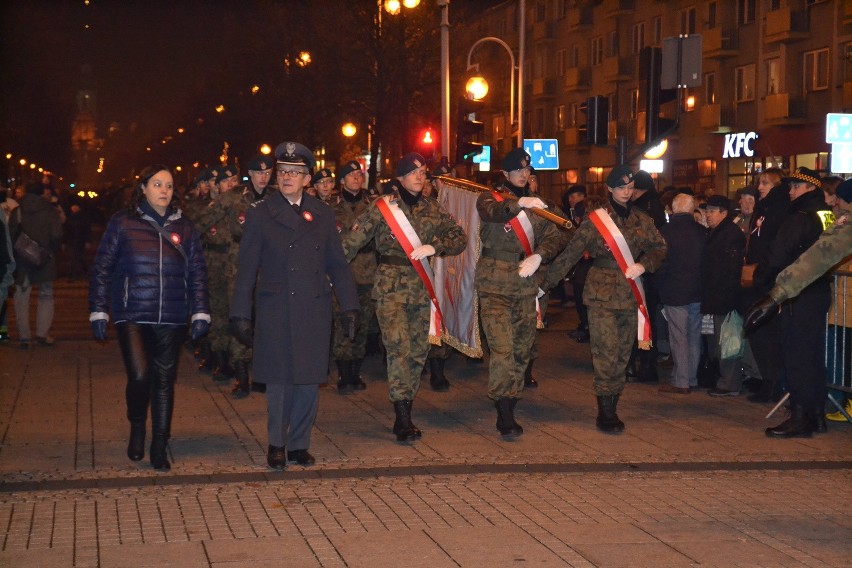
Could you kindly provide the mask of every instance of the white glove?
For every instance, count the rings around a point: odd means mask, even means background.
[[[421,245],[413,250],[410,256],[411,259],[416,260],[420,260],[427,257],[434,255],[436,252],[435,248],[431,245]]]
[[[645,272],[645,268],[642,264],[638,263],[634,263],[626,269],[625,274],[627,278],[635,280],[639,277]]]
[[[537,197],[522,197],[518,200],[518,204],[523,208],[534,208],[545,209],[549,206]]]
[[[541,255],[537,254],[533,254],[524,259],[519,265],[519,271],[518,273],[520,277],[527,278],[536,272],[542,261]]]

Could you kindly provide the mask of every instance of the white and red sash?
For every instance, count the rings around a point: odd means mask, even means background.
[[[590,220],[601,235],[611,251],[619,267],[623,273],[635,262],[626,240],[620,230],[613,221],[606,209],[600,208],[588,214]],[[638,331],[637,329],[639,347],[646,350],[651,348],[651,325],[646,303],[644,290],[641,280],[627,278],[638,306]]]
[[[431,300],[430,307],[429,338],[431,343],[439,344],[443,329],[443,319],[434,287],[434,276],[427,257],[416,261],[410,258],[414,249],[422,245],[419,237],[408,219],[390,195],[386,195],[376,200],[376,205],[389,227],[393,235],[400,244],[423,282]]]
[[[517,215],[508,222],[519,241],[527,257],[532,255],[535,245],[535,240],[533,228],[530,220],[525,211],[521,210]],[[544,327],[538,296],[536,298],[536,325],[537,329],[543,329]],[[493,190],[492,195],[497,202],[502,202],[506,199],[498,192]]]

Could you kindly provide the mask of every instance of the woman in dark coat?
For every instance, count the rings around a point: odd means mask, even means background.
[[[143,170],[129,209],[115,214],[111,219],[99,245],[92,271],[89,295],[90,320],[95,338],[104,341],[110,312],[114,321],[128,379],[126,390],[127,414],[131,427],[127,454],[132,461],[143,459],[148,408],[150,401],[152,418],[151,463],[156,470],[170,470],[166,449],[170,431],[178,357],[189,323],[193,340],[207,333],[210,322],[206,267],[197,232],[177,207],[172,174],[166,166],[154,165]]]

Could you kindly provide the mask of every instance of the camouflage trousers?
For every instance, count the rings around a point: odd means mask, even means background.
[[[370,324],[376,312],[376,302],[371,297],[373,285],[357,285],[360,308],[360,327],[356,332],[355,341],[350,341],[348,337],[348,330],[344,330],[340,322],[340,307],[336,297],[334,301],[333,340],[332,348],[333,358],[340,361],[359,360],[365,358],[367,336],[370,330]]]
[[[489,399],[496,400],[502,398],[519,398],[524,388],[524,374],[530,359],[536,336],[536,316],[534,296],[511,296],[481,292],[479,294],[481,324],[490,349],[488,392]]]
[[[211,271],[208,278],[208,286],[211,309],[211,328],[208,336],[212,350],[227,353],[228,362],[232,364],[236,361],[250,361],[252,356],[251,349],[243,345],[230,334],[228,325],[230,300],[234,285],[234,279],[221,272]]]
[[[588,306],[590,341],[594,371],[594,387],[596,396],[602,396],[619,394],[624,390],[626,368],[637,336],[637,310],[616,310],[600,307]]]
[[[415,301],[401,301],[401,299],[382,296],[377,300],[376,310],[387,355],[387,371],[389,387],[389,398],[391,402],[414,399],[419,389],[421,372],[424,366],[430,347],[428,336],[430,309],[428,297]]]

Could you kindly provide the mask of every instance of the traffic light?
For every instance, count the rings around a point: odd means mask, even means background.
[[[435,156],[435,140],[433,132],[431,128],[426,128],[421,133],[419,137],[419,145],[421,150],[421,154],[429,161],[433,160]]]
[[[456,144],[456,162],[460,163],[472,161],[473,157],[481,153],[483,145],[475,139],[484,129],[484,123],[476,119],[476,112],[482,109],[484,102],[466,98],[462,98],[459,103]]]
[[[579,109],[586,117],[586,122],[579,127],[581,141],[583,141],[587,144],[592,144],[605,147],[608,143],[608,122],[609,116],[608,99],[600,94],[595,96],[590,97],[584,102],[580,104]]]
[[[645,121],[645,143],[651,143],[666,135],[677,124],[674,119],[660,117],[660,106],[677,98],[677,89],[661,89],[662,51],[660,47],[644,47],[640,57],[640,76],[645,87],[640,91],[644,98],[644,105],[646,114]]]

